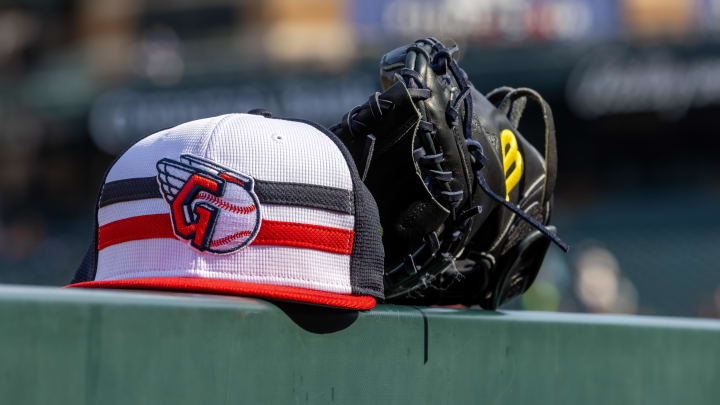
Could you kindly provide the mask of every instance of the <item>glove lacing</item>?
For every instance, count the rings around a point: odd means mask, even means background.
[[[400,276],[400,282],[409,287],[417,285],[428,287],[436,275],[453,263],[454,253],[462,248],[464,229],[458,229],[441,242],[436,232],[426,234],[424,243],[414,252],[406,256],[403,262],[386,271],[385,280],[386,286],[397,285],[395,277]],[[355,107],[343,117],[342,122],[331,129],[336,130],[340,125],[353,138],[363,142],[362,156],[355,162],[364,181],[374,154],[376,141],[374,123],[379,121],[383,115],[395,109],[393,101],[380,98],[381,92],[376,92],[369,97],[367,103]],[[452,172],[442,170],[441,164],[444,160],[443,154],[435,150],[431,137],[437,134],[435,126],[429,121],[421,120],[418,125],[418,137],[430,137],[428,144],[430,153],[425,154],[421,147],[413,155],[432,180],[445,184],[440,192],[448,202],[458,203],[463,199],[462,190],[458,192],[451,191],[448,184],[452,177]],[[418,81],[406,89],[413,102],[425,100],[431,97],[431,90],[425,87],[419,79],[417,72],[405,68],[396,79],[403,80],[402,74]],[[469,217],[479,213],[480,207],[467,211],[472,214],[459,215],[463,223],[467,225]],[[357,119],[358,115],[365,110],[369,111],[372,118],[372,122],[364,122]],[[433,264],[432,270],[428,264]],[[425,272],[420,273],[421,267]],[[421,257],[427,256],[427,260]]]
[[[364,181],[367,175],[374,153],[376,138],[373,133],[375,128],[371,124],[379,122],[384,114],[393,110],[395,107],[392,101],[380,98],[381,92],[376,92],[369,97],[367,103],[355,107],[344,116],[341,123],[330,128],[331,131],[335,131],[340,127],[353,138],[357,139],[361,134],[364,138],[363,151],[361,156],[356,161],[361,178]],[[407,91],[414,102],[428,99],[431,95],[431,91],[427,89],[412,88]],[[369,111],[372,118],[372,123],[367,123],[357,119],[357,116],[365,110]]]
[[[459,124],[459,112],[458,108],[461,102],[464,103],[466,113],[463,117],[463,129],[468,149],[474,159],[472,166],[478,186],[491,198],[508,209],[528,223],[552,241],[564,251],[568,251],[568,246],[556,235],[545,226],[516,205],[497,194],[488,185],[481,171],[484,167],[487,160],[481,144],[472,138],[471,119],[473,115],[472,97],[468,97],[470,86],[467,75],[458,65],[452,56],[458,50],[457,45],[447,48],[437,43],[432,46],[436,51],[431,66],[436,73],[446,76],[450,73],[458,84],[461,96],[449,101],[446,115],[449,126],[454,127]],[[526,88],[514,89],[504,88],[490,94],[488,98],[504,93],[504,97],[500,103],[499,109],[507,115],[512,108],[511,116],[512,124],[516,127],[524,109],[526,96],[541,105],[546,128],[546,139],[551,136],[554,143],[554,122],[548,105],[537,92]],[[546,183],[544,188],[543,205],[550,196],[547,195],[549,176],[546,176]],[[549,141],[546,141],[546,162],[549,156]],[[518,102],[517,106],[512,106],[514,102]]]
[[[482,206],[475,206],[456,216],[455,210],[463,199],[463,191],[449,191],[449,183],[453,179],[452,172],[442,170],[440,165],[444,160],[443,152],[438,152],[432,139],[438,132],[432,122],[421,120],[418,127],[420,139],[427,151],[420,147],[414,151],[415,159],[430,180],[441,184],[440,196],[452,207],[456,228],[447,239],[441,242],[436,232],[432,232],[426,236],[425,243],[414,252],[408,255],[403,262],[386,272],[386,285],[392,286],[391,278],[399,273],[405,273],[411,275],[420,274],[419,285],[425,288],[433,287],[432,282],[435,277],[452,265],[455,254],[462,249],[462,241],[466,230],[471,224],[471,218],[482,212]],[[472,166],[477,184],[488,196],[514,213],[556,244],[564,251],[568,251],[568,246],[544,225],[529,215],[516,205],[494,192],[487,183],[481,171],[485,166],[487,160],[481,144],[472,138],[472,125],[473,107],[470,84],[466,73],[461,69],[453,58],[453,54],[459,49],[455,46],[447,48],[438,43],[432,44],[435,53],[432,59],[422,47],[412,46],[412,50],[423,53],[431,62],[430,67],[448,85],[452,83],[450,75],[454,78],[459,88],[459,95],[449,100],[446,112],[446,121],[451,128],[458,126],[462,116],[462,128],[467,147],[472,157]],[[554,124],[549,107],[539,94],[529,89],[510,89],[505,93],[499,109],[510,116],[513,126],[517,127],[525,105],[527,96],[541,104],[546,127],[546,138],[551,136],[554,143]],[[400,70],[397,75],[404,80],[409,90],[428,90],[419,73],[414,70],[406,68]],[[418,265],[417,260],[428,247],[431,253],[424,265]],[[543,203],[548,200],[548,174],[544,190]],[[549,140],[546,144],[546,162],[549,162]],[[432,258],[439,256],[443,259],[439,263],[433,262]],[[461,105],[465,107],[465,115],[460,113]],[[424,268],[426,264],[432,264],[433,269]],[[403,280],[403,284],[409,284],[409,280]],[[503,89],[495,94],[504,93]],[[422,267],[423,273],[418,273]]]

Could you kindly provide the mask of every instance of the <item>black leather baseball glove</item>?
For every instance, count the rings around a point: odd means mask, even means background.
[[[492,309],[527,290],[537,274],[551,239],[565,251],[568,247],[558,239],[549,223],[557,163],[554,125],[550,108],[540,95],[529,89],[499,88],[485,97],[475,89],[452,57],[458,47],[448,48],[434,38],[427,38],[389,52],[381,59],[380,74],[383,91],[374,93],[366,103],[351,110],[333,130],[348,147],[379,206],[386,256],[385,290],[388,301],[415,304],[476,304]],[[544,157],[519,134],[517,127],[528,99],[539,103],[546,124]]]

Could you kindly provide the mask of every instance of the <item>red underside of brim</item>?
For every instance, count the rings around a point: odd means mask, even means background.
[[[185,291],[231,295],[247,296],[322,305],[334,307],[362,310],[374,308],[376,303],[375,298],[368,296],[354,296],[295,287],[261,284],[227,280],[183,277],[159,277],[157,278],[147,278],[101,281],[91,281],[72,284],[65,287],[94,288],[105,288],[149,290]]]

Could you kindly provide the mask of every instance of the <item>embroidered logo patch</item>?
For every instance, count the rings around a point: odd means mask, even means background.
[[[180,156],[180,161],[161,159],[156,165],[158,172],[157,178],[161,192],[171,209],[170,213],[175,235],[179,238],[191,241],[190,245],[200,251],[218,254],[226,254],[235,252],[251,243],[259,232],[261,221],[259,200],[254,192],[254,180],[249,176],[229,170],[208,160],[185,154]]]

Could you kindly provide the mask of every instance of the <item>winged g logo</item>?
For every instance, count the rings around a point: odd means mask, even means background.
[[[163,197],[170,206],[170,213],[175,235],[179,238],[190,241],[190,245],[199,251],[217,254],[226,254],[235,252],[251,243],[257,235],[261,224],[260,205],[254,190],[254,178],[235,172],[208,160],[190,155],[181,155],[179,161],[164,158],[157,162],[157,179]]]

